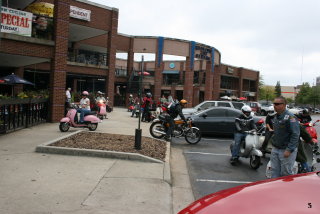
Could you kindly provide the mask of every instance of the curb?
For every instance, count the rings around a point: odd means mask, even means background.
[[[73,148],[61,147],[49,146],[52,144],[60,140],[70,137],[84,131],[80,130],[75,132],[59,138],[41,144],[36,147],[35,152],[43,153],[58,154],[64,155],[83,156],[95,157],[108,158],[113,158],[129,160],[148,162],[155,163],[159,163],[164,165],[163,170],[163,178],[167,183],[171,184],[170,160],[171,144],[167,141],[167,147],[165,161],[160,160],[135,153],[131,153],[111,151],[98,150],[88,149],[83,149]]]

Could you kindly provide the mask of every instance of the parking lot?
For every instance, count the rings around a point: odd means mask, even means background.
[[[251,169],[249,163],[249,159],[241,158],[240,164],[236,166],[232,166],[229,162],[231,156],[229,147],[233,140],[231,137],[211,136],[203,136],[202,140],[196,145],[190,145],[182,138],[176,139],[178,138],[173,139],[172,146],[182,149],[187,162],[191,184],[195,198],[198,199],[208,194],[224,189],[260,180],[266,179],[265,174],[266,165],[269,160],[269,155],[262,159],[262,165],[256,170]],[[314,120],[320,119],[320,115],[315,115],[311,117]],[[320,123],[316,128],[318,133],[320,133]],[[317,163],[317,169],[320,170],[320,165]]]

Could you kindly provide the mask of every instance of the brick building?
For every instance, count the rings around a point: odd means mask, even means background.
[[[144,70],[151,74],[143,78],[143,91],[152,91],[155,101],[163,94],[171,94],[178,99],[183,98],[189,100],[189,105],[193,106],[204,100],[217,99],[225,95],[240,97],[245,96],[252,100],[257,100],[257,93],[259,78],[259,72],[239,67],[221,64],[221,53],[214,47],[192,41],[162,37],[132,36],[118,33],[118,9],[83,0],[46,0],[46,5],[40,0],[35,1],[31,0],[10,0],[8,6],[6,1],[2,1],[2,19],[0,39],[0,76],[14,73],[36,84],[36,89],[50,89],[50,121],[57,121],[64,115],[65,89],[69,86],[75,91],[89,90],[89,92],[104,91],[114,105],[125,105],[129,93],[137,93],[137,86],[142,63],[134,61],[134,53],[154,54],[155,60],[144,62]],[[185,60],[164,61],[162,56],[167,55],[182,56]],[[127,53],[127,59],[116,59],[116,53]],[[29,23],[28,29],[23,29],[22,22]],[[22,90],[22,86],[16,86],[16,91]],[[22,30],[27,30],[27,33],[22,34]]]

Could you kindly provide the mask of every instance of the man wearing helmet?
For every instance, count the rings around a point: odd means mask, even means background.
[[[236,129],[234,135],[234,145],[231,152],[232,156],[230,160],[230,162],[233,166],[238,161],[239,157],[240,145],[243,138],[244,140],[247,134],[245,131],[248,131],[256,129],[256,125],[255,124],[252,116],[251,115],[252,110],[249,106],[245,105],[241,108],[241,110],[243,114],[242,114],[235,119],[235,127]]]
[[[302,112],[300,112],[297,116],[297,117],[301,123],[307,123],[311,121],[312,120],[310,115],[308,109],[303,109]]]
[[[150,122],[151,119],[150,114],[150,107],[152,104],[152,95],[149,91],[144,98],[143,98],[141,107],[143,108],[143,112],[142,116],[141,121],[146,121]]]
[[[174,119],[179,115],[181,119],[185,121],[186,123],[186,120],[182,112],[182,110],[188,102],[184,99],[180,100],[180,102],[174,103],[172,103],[168,108],[168,113],[169,115],[168,120],[169,126],[166,133],[165,137],[164,137],[166,141],[170,140],[174,127]]]
[[[90,105],[90,101],[88,97],[89,93],[87,91],[83,91],[81,95],[82,98],[81,99],[79,105],[80,103],[80,107],[77,111],[79,114],[80,112],[80,121],[78,122],[83,123],[84,123],[84,114],[91,112]]]

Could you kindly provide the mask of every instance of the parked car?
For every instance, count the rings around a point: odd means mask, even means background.
[[[320,110],[316,108],[314,110],[313,108],[313,113],[318,114],[320,113]]]
[[[252,183],[238,186],[220,191],[206,196],[194,202],[177,214],[211,214],[215,213],[220,214],[228,214],[232,213],[243,214],[284,214],[303,213],[316,214],[320,213],[320,199],[318,196],[318,191],[320,188],[320,172],[312,172],[310,173],[300,174],[277,178],[259,181]]]
[[[193,121],[193,125],[198,128],[199,128],[202,134],[212,134],[227,135],[231,135],[234,133],[235,129],[235,118],[242,114],[240,110],[232,108],[224,107],[212,107],[212,108],[198,112],[193,115],[191,115],[191,117]],[[259,117],[253,116],[255,123],[259,129],[264,122],[264,120],[263,119]]]
[[[252,111],[253,111],[258,114],[261,114],[261,104],[257,102],[254,102],[250,101],[245,103],[247,104],[245,105],[249,105],[251,107]]]
[[[266,116],[267,115],[269,111],[274,111],[274,109],[273,105],[261,105],[261,113],[259,113],[263,116]]]
[[[193,114],[196,112],[200,111],[213,107],[229,107],[239,109],[241,109],[245,104],[241,102],[229,101],[213,101],[209,100],[211,101],[205,101],[192,108],[184,108],[182,111],[184,115],[188,116]]]

